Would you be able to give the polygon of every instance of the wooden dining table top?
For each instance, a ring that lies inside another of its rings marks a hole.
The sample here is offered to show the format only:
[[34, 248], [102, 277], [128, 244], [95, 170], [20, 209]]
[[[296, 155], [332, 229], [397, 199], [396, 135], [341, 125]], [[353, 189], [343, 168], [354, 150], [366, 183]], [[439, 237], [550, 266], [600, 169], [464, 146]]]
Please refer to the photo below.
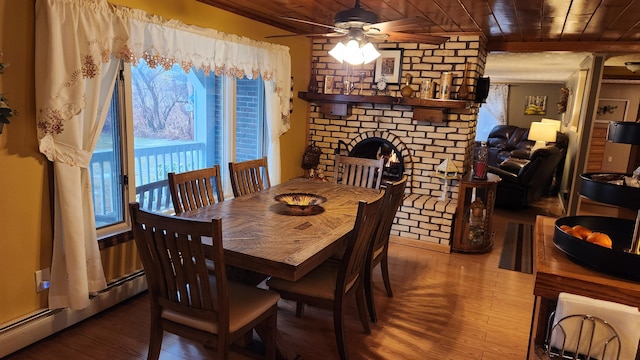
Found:
[[[380, 190], [371, 189], [301, 178], [297, 178], [261, 191], [231, 199], [177, 215], [183, 217], [202, 220], [208, 220], [218, 217], [222, 219], [223, 246], [226, 264], [293, 281], [298, 280], [330, 257], [344, 242], [354, 227], [359, 200], [371, 201], [376, 198]], [[294, 215], [287, 206], [274, 200], [275, 196], [287, 193], [308, 193], [324, 196], [327, 200], [318, 210], [309, 215]]]

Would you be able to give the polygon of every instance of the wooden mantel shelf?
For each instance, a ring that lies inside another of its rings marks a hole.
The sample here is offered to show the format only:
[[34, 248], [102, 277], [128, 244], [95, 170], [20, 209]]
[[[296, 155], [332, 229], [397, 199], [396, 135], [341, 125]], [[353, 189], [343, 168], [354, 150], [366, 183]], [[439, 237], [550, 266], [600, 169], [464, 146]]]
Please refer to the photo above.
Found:
[[443, 122], [447, 113], [452, 109], [465, 109], [468, 105], [468, 101], [460, 100], [446, 100], [397, 97], [378, 95], [356, 95], [326, 94], [303, 92], [299, 92], [298, 97], [306, 101], [315, 103], [320, 106], [320, 112], [327, 115], [342, 116], [350, 116], [353, 104], [364, 103], [380, 104], [405, 105], [413, 107], [413, 120], [435, 122]]

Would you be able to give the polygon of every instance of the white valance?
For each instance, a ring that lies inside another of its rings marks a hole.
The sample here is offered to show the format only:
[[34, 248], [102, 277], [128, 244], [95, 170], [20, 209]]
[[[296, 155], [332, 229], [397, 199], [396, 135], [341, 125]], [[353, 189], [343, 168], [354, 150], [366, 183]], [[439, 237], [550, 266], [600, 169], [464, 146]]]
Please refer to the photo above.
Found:
[[59, 36], [55, 39], [48, 34], [52, 41], [48, 43], [45, 57], [36, 57], [36, 71], [47, 71], [46, 77], [37, 77], [38, 133], [41, 151], [52, 161], [57, 158], [62, 161], [86, 165], [63, 150], [55, 148], [53, 139], [65, 131], [66, 123], [84, 108], [82, 79], [91, 79], [98, 75], [101, 63], [108, 62], [111, 56], [134, 63], [144, 58], [150, 67], [163, 66], [166, 70], [177, 63], [187, 71], [192, 67], [208, 73], [212, 71], [217, 75], [225, 74], [230, 76], [254, 78], [261, 76], [266, 81], [273, 81], [282, 122], [279, 127], [279, 135], [284, 133], [291, 127], [289, 122], [291, 90], [291, 61], [288, 47], [254, 40], [248, 38], [185, 24], [177, 20], [167, 20], [142, 10], [113, 5], [104, 0], [39, 0], [36, 11], [40, 15], [40, 21], [46, 21], [46, 29], [54, 29]]

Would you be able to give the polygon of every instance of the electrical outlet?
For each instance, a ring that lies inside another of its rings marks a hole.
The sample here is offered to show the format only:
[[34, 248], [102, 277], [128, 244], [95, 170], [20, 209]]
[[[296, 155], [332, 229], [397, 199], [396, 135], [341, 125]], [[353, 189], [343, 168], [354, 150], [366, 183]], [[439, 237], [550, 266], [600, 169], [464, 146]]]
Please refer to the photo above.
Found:
[[35, 272], [36, 288], [36, 292], [41, 292], [49, 288], [50, 282], [50, 268], [44, 268], [46, 269], [39, 270]]

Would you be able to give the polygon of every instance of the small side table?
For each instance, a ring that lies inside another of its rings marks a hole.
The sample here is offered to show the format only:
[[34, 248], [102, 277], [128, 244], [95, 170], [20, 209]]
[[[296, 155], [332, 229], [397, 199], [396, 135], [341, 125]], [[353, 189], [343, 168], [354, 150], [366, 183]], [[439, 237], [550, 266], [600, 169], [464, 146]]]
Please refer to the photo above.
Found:
[[491, 173], [487, 174], [487, 180], [473, 179], [470, 173], [462, 178], [460, 182], [452, 248], [453, 251], [468, 252], [487, 252], [492, 248], [493, 242], [491, 227], [492, 223], [492, 215], [495, 203], [497, 183], [501, 180], [499, 176]]

